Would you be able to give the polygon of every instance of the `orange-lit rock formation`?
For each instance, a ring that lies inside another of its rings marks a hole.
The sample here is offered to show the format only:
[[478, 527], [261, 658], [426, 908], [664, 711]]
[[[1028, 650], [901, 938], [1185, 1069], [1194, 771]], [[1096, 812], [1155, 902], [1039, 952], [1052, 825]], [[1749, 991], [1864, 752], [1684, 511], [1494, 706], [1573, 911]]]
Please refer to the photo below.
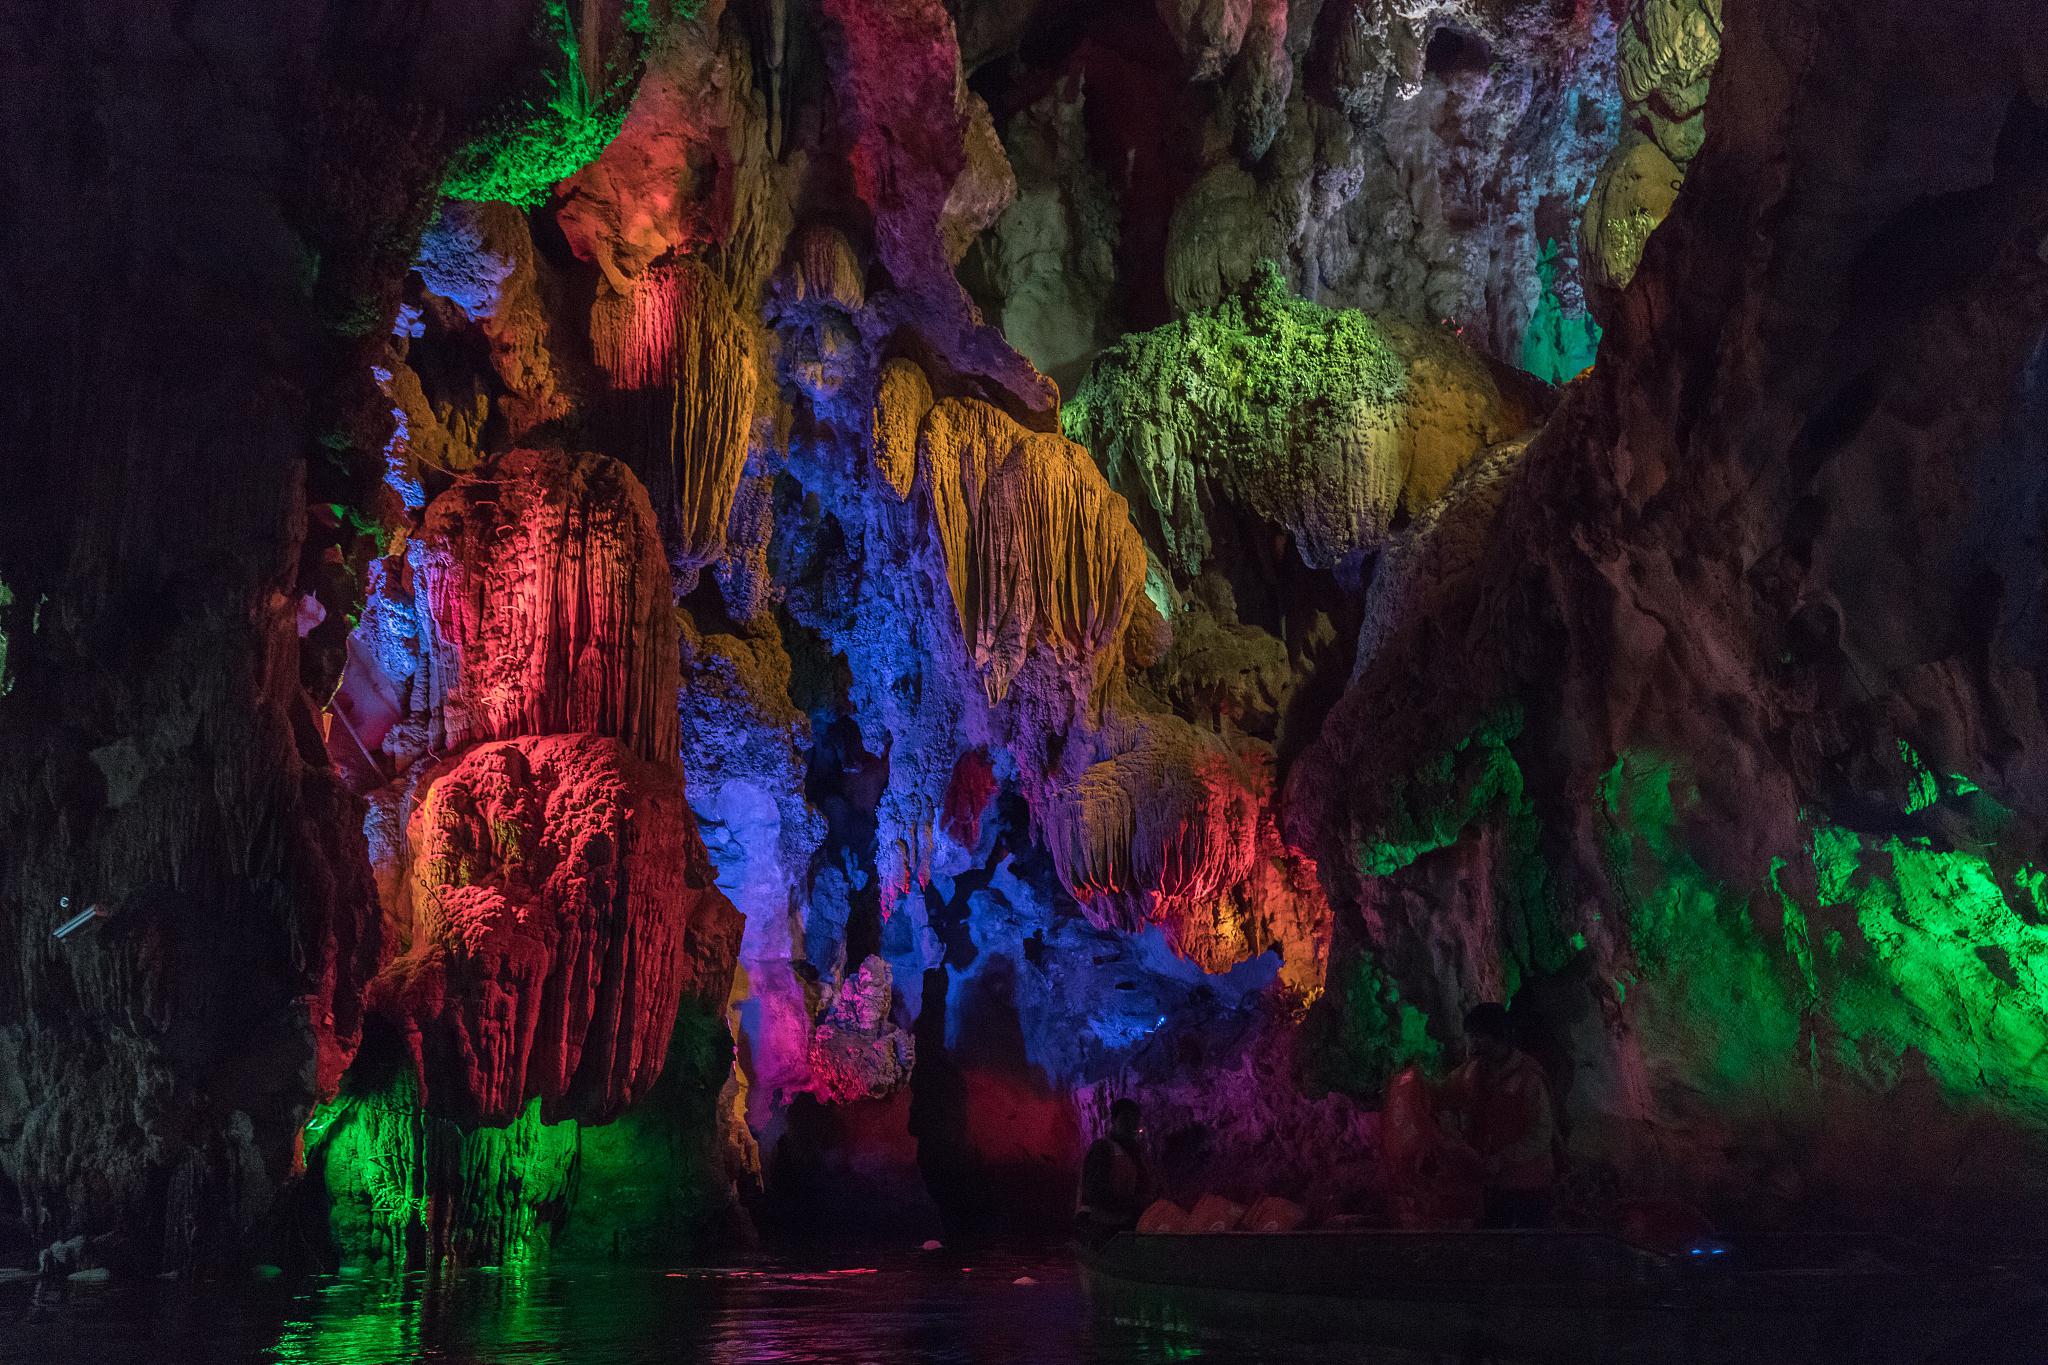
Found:
[[1254, 740], [1232, 745], [1170, 716], [1147, 716], [1132, 747], [1091, 766], [1076, 782], [1051, 791], [1037, 812], [1062, 881], [1092, 922], [1112, 932], [1133, 933], [1157, 924], [1175, 952], [1209, 971], [1221, 971], [1275, 947], [1281, 948], [1286, 980], [1305, 992], [1318, 987], [1329, 931], [1328, 912], [1311, 863], [1286, 851], [1271, 818], [1271, 752]]
[[1121, 655], [1118, 648], [1144, 579], [1144, 547], [1122, 497], [1111, 490], [1084, 449], [1058, 436], [1025, 431], [992, 405], [968, 398], [939, 401], [925, 418], [920, 441], [920, 468], [963, 640], [990, 700], [1000, 701], [1033, 646], [1051, 647], [1080, 668], [1091, 692], [1099, 692]]
[[916, 470], [919, 431], [934, 402], [930, 383], [922, 369], [913, 361], [898, 358], [883, 364], [874, 414], [874, 463], [900, 499], [908, 497]]
[[752, 328], [737, 314], [726, 286], [700, 262], [689, 259], [653, 270], [632, 283], [624, 295], [607, 291], [594, 307], [591, 320], [592, 349], [599, 364], [610, 377], [636, 468], [646, 480], [663, 523], [674, 522], [669, 536], [671, 559], [684, 571], [698, 570], [722, 557], [732, 508], [745, 468], [757, 381]]

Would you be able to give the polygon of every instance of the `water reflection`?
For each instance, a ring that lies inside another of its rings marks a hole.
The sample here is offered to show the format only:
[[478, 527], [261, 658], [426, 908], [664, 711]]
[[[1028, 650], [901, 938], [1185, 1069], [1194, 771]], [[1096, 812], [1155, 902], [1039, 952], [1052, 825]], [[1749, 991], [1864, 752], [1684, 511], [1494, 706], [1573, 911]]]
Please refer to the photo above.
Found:
[[977, 1365], [1016, 1362], [1142, 1365], [1189, 1360], [1226, 1360], [1291, 1365], [1353, 1360], [1395, 1365], [1397, 1357], [1325, 1344], [1289, 1344], [1203, 1336], [1166, 1326], [1106, 1321], [1093, 1314], [1072, 1264], [1057, 1258], [948, 1261], [937, 1255], [870, 1262], [673, 1270], [616, 1268], [528, 1267], [387, 1279], [325, 1277], [298, 1285], [255, 1284], [233, 1292], [188, 1292], [171, 1283], [65, 1292], [28, 1286], [0, 1287], [0, 1360], [109, 1365], [183, 1359], [280, 1365], [385, 1365], [402, 1361], [457, 1365], [629, 1365], [699, 1361], [714, 1365], [827, 1362], [837, 1365]]

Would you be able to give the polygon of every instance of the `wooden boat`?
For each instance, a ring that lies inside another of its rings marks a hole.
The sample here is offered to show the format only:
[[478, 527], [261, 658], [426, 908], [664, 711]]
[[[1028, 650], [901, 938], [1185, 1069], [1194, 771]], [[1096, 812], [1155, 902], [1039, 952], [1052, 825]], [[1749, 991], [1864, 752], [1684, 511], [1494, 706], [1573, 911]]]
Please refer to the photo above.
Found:
[[1083, 1272], [1098, 1309], [1119, 1320], [1192, 1335], [1245, 1330], [1439, 1353], [1470, 1361], [1675, 1362], [1715, 1361], [1862, 1362], [1948, 1360], [1943, 1349], [1996, 1321], [2000, 1335], [2048, 1319], [2040, 1287], [2004, 1266], [1963, 1264], [1885, 1239], [1862, 1237], [1767, 1237], [1669, 1257], [1594, 1231], [1312, 1231], [1291, 1233], [1121, 1234], [1082, 1254]]

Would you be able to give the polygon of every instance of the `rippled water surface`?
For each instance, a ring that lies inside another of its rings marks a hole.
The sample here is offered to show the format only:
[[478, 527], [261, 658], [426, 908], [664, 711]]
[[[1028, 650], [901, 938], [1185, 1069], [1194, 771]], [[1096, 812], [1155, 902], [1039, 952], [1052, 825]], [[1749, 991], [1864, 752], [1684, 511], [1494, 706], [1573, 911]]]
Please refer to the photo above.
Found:
[[103, 1365], [189, 1361], [332, 1365], [403, 1362], [609, 1365], [613, 1362], [831, 1362], [885, 1365], [1026, 1362], [1132, 1365], [1191, 1360], [1409, 1365], [1404, 1354], [1206, 1334], [1200, 1337], [1106, 1320], [1093, 1312], [1072, 1260], [1056, 1256], [962, 1261], [938, 1255], [680, 1271], [605, 1267], [464, 1272], [439, 1279], [318, 1278], [295, 1285], [256, 1283], [234, 1291], [188, 1291], [173, 1283], [64, 1287], [0, 1285], [0, 1364]]

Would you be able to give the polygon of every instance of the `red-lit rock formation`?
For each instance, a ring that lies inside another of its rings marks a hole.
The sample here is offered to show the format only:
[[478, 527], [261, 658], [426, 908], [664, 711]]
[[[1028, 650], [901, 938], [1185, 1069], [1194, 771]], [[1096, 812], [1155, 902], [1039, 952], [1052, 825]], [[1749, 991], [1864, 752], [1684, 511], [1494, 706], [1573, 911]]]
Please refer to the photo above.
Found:
[[596, 266], [610, 288], [621, 293], [660, 259], [691, 254], [730, 235], [742, 171], [736, 154], [750, 132], [749, 85], [734, 69], [735, 53], [720, 48], [715, 25], [720, 6], [711, 10], [708, 24], [679, 24], [648, 54], [646, 69], [618, 134], [596, 159], [558, 187], [562, 201], [553, 216], [574, 253]]
[[875, 251], [900, 293], [889, 309], [913, 325], [962, 372], [984, 376], [1024, 409], [1049, 416], [1056, 403], [1055, 387], [982, 322], [952, 270], [950, 250], [1010, 198], [1006, 172], [992, 166], [987, 138], [979, 130], [978, 99], [966, 90], [952, 18], [939, 0], [824, 0], [827, 47], [841, 117], [851, 138], [849, 153], [854, 189], [873, 214]]
[[717, 888], [674, 769], [637, 758], [609, 738], [585, 735], [529, 737], [480, 745], [419, 784], [408, 828], [410, 872], [403, 915], [410, 941], [370, 988], [372, 1006], [396, 1022], [419, 1067], [427, 1105], [470, 1121], [508, 1123], [536, 1096], [546, 1117], [571, 1116], [602, 1123], [641, 1096], [660, 1073], [680, 1000], [720, 1000], [728, 984], [741, 921]]
[[432, 503], [410, 551], [439, 749], [454, 750], [469, 742], [518, 736], [585, 732], [616, 737], [640, 757], [669, 762], [677, 752], [677, 630], [669, 606], [669, 577], [645, 492], [623, 465], [605, 456], [514, 450]]

